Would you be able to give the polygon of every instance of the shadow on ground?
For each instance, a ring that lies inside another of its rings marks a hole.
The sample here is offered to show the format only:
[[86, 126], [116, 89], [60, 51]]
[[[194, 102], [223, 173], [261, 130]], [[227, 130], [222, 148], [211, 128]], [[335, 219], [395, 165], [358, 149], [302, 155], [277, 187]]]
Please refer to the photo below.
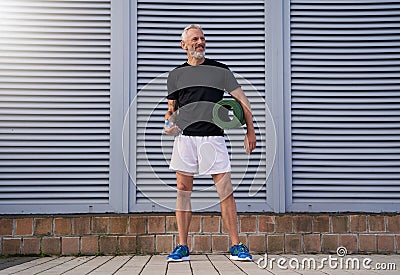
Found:
[[0, 270], [3, 270], [13, 266], [19, 265], [33, 260], [38, 259], [38, 257], [6, 257], [4, 258], [0, 258]]

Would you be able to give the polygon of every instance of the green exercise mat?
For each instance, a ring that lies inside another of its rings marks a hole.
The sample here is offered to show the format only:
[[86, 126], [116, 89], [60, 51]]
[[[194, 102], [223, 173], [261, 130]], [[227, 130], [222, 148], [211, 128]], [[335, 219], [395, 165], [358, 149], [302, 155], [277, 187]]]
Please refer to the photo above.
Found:
[[[226, 99], [220, 101], [216, 103], [213, 109], [213, 116], [212, 121], [218, 126], [223, 129], [228, 129], [237, 128], [245, 124], [244, 114], [243, 109], [239, 102], [230, 99]], [[233, 117], [232, 120], [229, 116], [229, 111], [233, 110]]]

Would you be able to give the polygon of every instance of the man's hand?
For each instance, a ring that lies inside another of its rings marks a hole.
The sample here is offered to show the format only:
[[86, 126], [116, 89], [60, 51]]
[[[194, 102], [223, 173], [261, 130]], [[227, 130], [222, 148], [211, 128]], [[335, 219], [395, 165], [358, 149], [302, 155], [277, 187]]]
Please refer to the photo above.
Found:
[[[177, 104], [176, 100], [168, 100], [168, 110], [165, 115], [164, 118], [165, 121], [170, 120], [170, 116], [174, 116], [177, 109]], [[181, 130], [178, 126], [175, 125], [175, 121], [177, 119], [173, 119], [171, 120], [172, 122], [173, 120], [174, 124], [172, 127], [167, 127], [165, 123], [164, 127], [164, 131], [166, 135], [174, 136], [178, 135]]]
[[164, 130], [165, 134], [170, 136], [174, 136], [178, 135], [181, 130], [180, 129], [178, 126], [174, 125], [175, 126], [169, 127], [164, 126]]
[[255, 131], [250, 131], [252, 132], [247, 132], [244, 141], [244, 149], [245, 147], [246, 154], [250, 154], [256, 147], [256, 136], [254, 132]]

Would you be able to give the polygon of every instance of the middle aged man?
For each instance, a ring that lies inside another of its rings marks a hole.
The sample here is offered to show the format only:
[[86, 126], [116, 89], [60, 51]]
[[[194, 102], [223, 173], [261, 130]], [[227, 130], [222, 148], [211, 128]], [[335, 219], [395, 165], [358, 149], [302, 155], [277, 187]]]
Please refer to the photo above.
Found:
[[244, 146], [247, 153], [251, 153], [256, 148], [256, 137], [252, 119], [252, 115], [249, 101], [232, 73], [226, 65], [212, 59], [205, 58], [206, 41], [202, 28], [198, 25], [190, 25], [184, 29], [182, 34], [181, 47], [187, 52], [187, 61], [170, 72], [168, 79], [168, 110], [165, 115], [165, 121], [169, 120], [179, 112], [175, 126], [164, 128], [166, 134], [175, 136], [174, 145], [170, 168], [176, 171], [177, 190], [176, 215], [179, 237], [179, 243], [171, 254], [167, 256], [167, 261], [181, 261], [190, 260], [188, 244], [188, 233], [192, 215], [191, 206], [191, 197], [194, 175], [211, 175], [220, 199], [220, 204], [223, 221], [228, 231], [231, 243], [230, 256], [231, 260], [253, 260], [246, 246], [240, 242], [238, 232], [237, 213], [231, 180], [231, 166], [224, 136], [224, 131], [212, 122], [212, 111], [215, 104], [223, 98], [224, 92], [228, 93], [239, 102], [243, 109], [247, 132], [244, 139]]

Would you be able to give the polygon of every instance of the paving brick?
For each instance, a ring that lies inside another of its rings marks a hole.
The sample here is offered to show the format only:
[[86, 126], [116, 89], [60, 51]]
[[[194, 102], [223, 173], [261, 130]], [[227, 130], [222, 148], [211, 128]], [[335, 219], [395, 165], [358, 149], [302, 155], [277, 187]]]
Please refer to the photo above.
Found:
[[61, 241], [61, 245], [62, 255], [78, 255], [79, 253], [79, 237], [62, 237]]
[[313, 232], [318, 233], [330, 232], [330, 227], [329, 216], [325, 216], [314, 216], [312, 220], [313, 220]]
[[86, 255], [94, 255], [99, 252], [99, 240], [98, 236], [85, 236], [81, 237], [81, 249], [80, 247], [81, 254]]
[[312, 233], [312, 217], [310, 216], [302, 215], [300, 216], [294, 216], [293, 219], [293, 226], [294, 232]]
[[167, 216], [166, 219], [166, 232], [169, 233], [176, 233], [178, 232], [178, 228], [176, 218], [175, 216]]
[[148, 233], [165, 233], [165, 216], [149, 216], [148, 219]]
[[284, 251], [284, 235], [282, 234], [278, 234], [280, 235], [267, 235], [267, 249], [268, 253], [273, 253], [271, 254], [279, 253], [283, 253]]
[[22, 241], [22, 254], [25, 255], [38, 255], [41, 253], [40, 248], [40, 238], [31, 238], [27, 237], [29, 238], [23, 238]]
[[122, 217], [110, 217], [110, 234], [126, 234], [128, 231], [128, 217], [124, 216], [120, 216]]
[[171, 253], [174, 247], [173, 238], [174, 240], [173, 235], [157, 235], [156, 238], [156, 252], [159, 253]]
[[109, 225], [109, 217], [93, 217], [92, 220], [92, 233], [99, 234], [106, 234], [108, 233]]
[[32, 236], [33, 234], [33, 218], [18, 218], [20, 219], [15, 219], [16, 222], [15, 233], [16, 236]]
[[331, 216], [332, 233], [346, 233], [349, 231], [348, 228], [348, 216]]
[[228, 252], [230, 247], [229, 242], [229, 237], [226, 235], [213, 235], [212, 238], [212, 252]]
[[387, 228], [388, 232], [393, 233], [400, 233], [400, 215], [396, 215], [392, 216], [388, 216], [387, 219]]
[[367, 232], [367, 219], [366, 215], [352, 215], [349, 217], [350, 221], [350, 232]]
[[260, 235], [258, 234], [254, 235], [250, 234], [252, 235], [248, 235], [248, 246], [251, 253], [264, 253], [267, 251], [266, 248], [266, 243], [267, 243], [265, 235]]
[[325, 253], [336, 252], [336, 251], [339, 246], [339, 235], [337, 234], [322, 234], [321, 238], [322, 240], [322, 252]]
[[339, 246], [345, 247], [349, 253], [357, 253], [358, 251], [358, 242], [357, 235], [355, 234], [340, 234], [339, 237]]
[[21, 238], [3, 238], [2, 243], [3, 250], [2, 254], [7, 256], [10, 255], [20, 255], [21, 253]]
[[385, 232], [385, 221], [384, 216], [373, 215], [369, 215], [368, 218], [368, 226], [369, 232]]
[[211, 236], [209, 235], [194, 235], [193, 246], [193, 251], [195, 252], [199, 252], [206, 253], [211, 252]]
[[362, 252], [373, 252], [373, 253], [377, 252], [377, 244], [376, 235], [374, 234], [360, 234], [359, 237], [359, 251]]
[[61, 251], [61, 244], [60, 237], [44, 237], [42, 240], [42, 253], [46, 255], [60, 255]]
[[120, 236], [119, 235], [118, 240], [119, 253], [125, 254], [129, 254], [136, 253], [136, 236]]
[[258, 232], [263, 233], [271, 233], [275, 232], [275, 217], [273, 216], [269, 216], [259, 215], [258, 218]]
[[72, 219], [73, 229], [73, 234], [76, 235], [83, 236], [81, 235], [86, 235], [90, 234], [90, 217], [78, 217]]
[[112, 255], [117, 253], [118, 236], [100, 236], [99, 243], [99, 250], [101, 254], [108, 255]]
[[395, 252], [395, 236], [393, 235], [378, 235], [377, 238], [377, 246], [378, 252], [386, 252], [391, 253]]
[[241, 217], [240, 215], [240, 232], [245, 233], [245, 232], [249, 233], [253, 233], [257, 232], [257, 216], [253, 215], [245, 215], [247, 216], [242, 215]]
[[140, 254], [154, 253], [155, 251], [155, 245], [154, 236], [152, 235], [147, 235], [145, 236], [137, 236], [137, 252]]
[[220, 226], [220, 216], [204, 216], [203, 219], [203, 227], [202, 232], [207, 233], [218, 233], [221, 231]]
[[129, 217], [129, 223], [130, 231], [128, 231], [132, 234], [143, 234], [147, 233], [146, 226], [147, 221], [147, 217], [143, 216], [133, 216]]
[[293, 231], [293, 217], [289, 215], [286, 215], [282, 216], [276, 216], [275, 220], [276, 222], [276, 232], [288, 233], [292, 233]]
[[313, 253], [320, 252], [321, 250], [321, 238], [320, 234], [306, 234], [303, 236], [304, 242], [304, 253]]
[[72, 223], [71, 218], [67, 218], [61, 217], [63, 218], [55, 218], [54, 221], [54, 235], [58, 236], [62, 236], [71, 235], [72, 233]]
[[286, 234], [285, 237], [285, 253], [301, 253], [303, 252], [302, 241], [302, 235], [300, 234]]
[[4, 218], [0, 218], [0, 236], [12, 236], [13, 234], [13, 219]]

